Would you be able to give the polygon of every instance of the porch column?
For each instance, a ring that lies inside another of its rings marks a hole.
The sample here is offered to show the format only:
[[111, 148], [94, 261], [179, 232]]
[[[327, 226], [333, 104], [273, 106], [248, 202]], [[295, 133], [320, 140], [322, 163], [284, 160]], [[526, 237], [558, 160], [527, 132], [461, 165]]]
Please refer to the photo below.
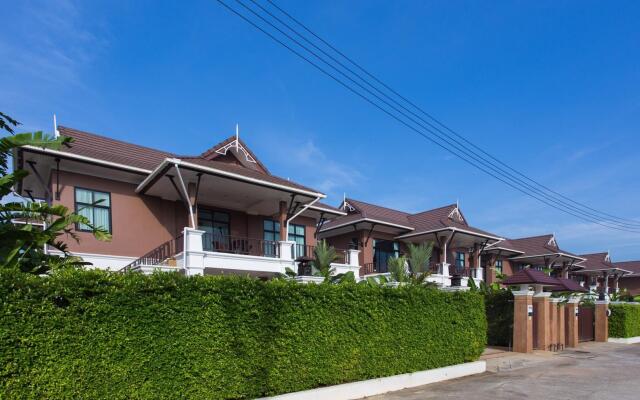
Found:
[[496, 265], [497, 255], [491, 254], [489, 256], [489, 263], [488, 268], [486, 272], [486, 281], [487, 285], [490, 285], [497, 281]]
[[475, 272], [474, 277], [476, 279], [482, 280], [483, 278], [483, 273], [482, 273], [480, 249], [476, 248], [473, 253], [474, 261]]
[[604, 274], [603, 291], [605, 295], [605, 297], [606, 299], [609, 293], [609, 273], [605, 271]]
[[279, 210], [278, 219], [280, 226], [280, 240], [283, 241], [287, 241], [288, 239], [288, 234], [286, 225], [287, 215], [287, 203], [284, 201], [280, 201], [279, 204]]
[[533, 292], [528, 290], [527, 285], [522, 285], [521, 290], [512, 292], [514, 297], [514, 315], [513, 338], [513, 352], [530, 353], [533, 351], [533, 337], [532, 304], [532, 298]]
[[188, 228], [184, 228], [183, 234], [184, 236], [184, 267], [186, 276], [200, 275], [204, 275], [204, 258], [205, 254], [203, 250], [203, 239], [204, 231]]
[[188, 189], [187, 189], [189, 197], [189, 202], [193, 213], [196, 226], [195, 228], [198, 228], [198, 208], [196, 203], [197, 199], [197, 185], [194, 183], [190, 182], [189, 184], [188, 182]]
[[607, 342], [608, 340], [608, 300], [602, 301], [595, 301], [595, 342]]
[[550, 318], [549, 314], [550, 310], [550, 299], [551, 293], [547, 292], [543, 292], [542, 286], [536, 287], [536, 292], [533, 297], [534, 313], [534, 318], [536, 318], [536, 337], [537, 341], [534, 345], [536, 349], [543, 350], [548, 350], [550, 343], [550, 329], [549, 322]]
[[562, 265], [561, 276], [562, 278], [567, 279], [569, 278], [569, 267], [568, 262], [564, 261]]
[[577, 347], [579, 343], [578, 328], [579, 302], [579, 298], [575, 297], [571, 297], [568, 301], [566, 308], [565, 320], [566, 324], [566, 347]]
[[615, 274], [614, 277], [614, 291], [615, 293], [619, 293], [619, 280], [620, 276], [619, 274]]

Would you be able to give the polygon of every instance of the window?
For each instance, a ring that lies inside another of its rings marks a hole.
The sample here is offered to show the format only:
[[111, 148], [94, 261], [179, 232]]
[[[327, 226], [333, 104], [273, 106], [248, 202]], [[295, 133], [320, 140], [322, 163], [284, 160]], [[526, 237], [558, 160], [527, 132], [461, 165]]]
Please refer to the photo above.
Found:
[[502, 274], [503, 272], [503, 261], [501, 260], [496, 260], [495, 264], [495, 268], [498, 273]]
[[463, 252], [456, 252], [455, 255], [455, 264], [456, 268], [464, 268], [465, 266], [465, 253]]
[[[80, 188], [75, 188], [75, 209], [77, 213], [87, 218], [92, 225], [106, 230], [111, 234], [111, 208], [110, 193], [96, 191]], [[80, 231], [90, 231], [91, 229], [85, 224], [77, 224], [76, 229]]]
[[400, 243], [386, 240], [378, 240], [374, 239], [373, 243], [374, 251], [374, 257], [373, 261], [374, 263], [375, 271], [380, 273], [384, 273], [388, 272], [388, 259], [392, 257], [399, 257], [399, 244]]
[[288, 240], [295, 242], [295, 253], [297, 257], [304, 256], [312, 256], [307, 254], [306, 255], [305, 226], [301, 225], [289, 224]]
[[[313, 256], [305, 253], [307, 252], [306, 248], [305, 225], [289, 224], [288, 239], [286, 240], [295, 242], [294, 249], [294, 253], [295, 257], [304, 256]], [[264, 220], [263, 225], [263, 239], [269, 241], [280, 241], [280, 223], [273, 220]]]
[[230, 245], [229, 235], [230, 229], [229, 218], [229, 214], [222, 212], [205, 209], [198, 209], [198, 223], [199, 229], [205, 231], [205, 238], [203, 245], [205, 251], [221, 250], [228, 249]]

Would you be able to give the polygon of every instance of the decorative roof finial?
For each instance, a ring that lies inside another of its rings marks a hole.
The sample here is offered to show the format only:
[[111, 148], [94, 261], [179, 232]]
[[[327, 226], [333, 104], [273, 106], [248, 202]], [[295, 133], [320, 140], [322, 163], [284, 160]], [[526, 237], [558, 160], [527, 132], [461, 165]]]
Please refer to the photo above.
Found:
[[54, 134], [54, 138], [58, 138], [60, 135], [57, 126], [57, 122], [56, 115], [54, 112], [53, 116]]
[[240, 124], [236, 123], [236, 151], [238, 151], [239, 147], [239, 125]]

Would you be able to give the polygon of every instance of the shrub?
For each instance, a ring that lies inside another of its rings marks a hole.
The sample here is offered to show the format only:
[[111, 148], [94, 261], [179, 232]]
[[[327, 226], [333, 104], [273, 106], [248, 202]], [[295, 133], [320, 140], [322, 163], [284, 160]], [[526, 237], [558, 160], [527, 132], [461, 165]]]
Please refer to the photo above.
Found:
[[63, 271], [46, 278], [8, 271], [0, 272], [0, 297], [3, 303], [0, 318], [0, 398], [98, 398], [121, 399], [170, 398], [226, 399], [251, 398], [434, 368], [476, 360], [484, 349], [486, 329], [482, 297], [475, 293], [452, 293], [412, 286], [395, 289], [352, 284], [332, 285], [302, 285], [280, 280], [266, 281], [235, 277], [187, 277], [166, 273], [149, 276], [138, 274], [112, 274], [94, 271]]
[[626, 338], [640, 336], [640, 305], [628, 304], [610, 304], [611, 314], [609, 318], [609, 336], [616, 338]]
[[513, 336], [514, 302], [513, 294], [508, 290], [491, 290], [484, 293], [486, 315], [488, 327], [487, 332], [487, 343], [490, 345], [507, 347], [511, 345]]

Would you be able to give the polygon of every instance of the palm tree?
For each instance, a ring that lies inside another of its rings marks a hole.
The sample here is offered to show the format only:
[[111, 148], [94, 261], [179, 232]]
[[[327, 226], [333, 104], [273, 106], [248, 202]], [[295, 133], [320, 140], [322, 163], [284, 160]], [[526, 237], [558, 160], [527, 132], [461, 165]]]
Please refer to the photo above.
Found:
[[408, 282], [410, 279], [409, 272], [406, 265], [406, 259], [403, 255], [399, 257], [393, 257], [389, 258], [387, 262], [388, 272], [390, 273], [390, 277], [391, 281], [403, 283], [404, 282]]
[[412, 243], [408, 243], [408, 255], [407, 257], [412, 275], [430, 275], [431, 273], [429, 265], [433, 250], [433, 242], [423, 242], [423, 243], [416, 245]]

